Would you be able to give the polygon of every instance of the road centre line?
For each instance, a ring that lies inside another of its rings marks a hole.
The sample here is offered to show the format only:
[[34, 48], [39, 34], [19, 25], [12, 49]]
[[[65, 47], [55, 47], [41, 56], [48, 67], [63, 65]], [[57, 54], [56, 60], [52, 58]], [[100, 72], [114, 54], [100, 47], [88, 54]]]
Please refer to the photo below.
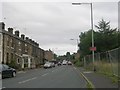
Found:
[[21, 84], [32, 80], [33, 80], [37, 78], [38, 77], [33, 77], [35, 78], [28, 79], [17, 83]]
[[56, 69], [51, 72], [54, 72], [58, 70], [59, 69]]
[[45, 74], [41, 75], [44, 76], [48, 75], [48, 73], [47, 73]]

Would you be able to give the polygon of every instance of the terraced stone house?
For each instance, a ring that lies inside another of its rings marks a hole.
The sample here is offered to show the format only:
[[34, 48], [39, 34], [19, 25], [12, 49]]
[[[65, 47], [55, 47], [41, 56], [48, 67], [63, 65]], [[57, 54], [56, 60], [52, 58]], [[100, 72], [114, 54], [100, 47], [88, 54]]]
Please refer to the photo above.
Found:
[[30, 37], [25, 37], [24, 33], [23, 35], [22, 33], [20, 37], [20, 32], [18, 30], [13, 33], [13, 28], [8, 28], [8, 30], [5, 30], [5, 25], [2, 21], [0, 24], [0, 63], [9, 64], [11, 64], [17, 67], [18, 68], [35, 68], [35, 67], [44, 63], [44, 50], [39, 47], [39, 44], [31, 39], [28, 38]]

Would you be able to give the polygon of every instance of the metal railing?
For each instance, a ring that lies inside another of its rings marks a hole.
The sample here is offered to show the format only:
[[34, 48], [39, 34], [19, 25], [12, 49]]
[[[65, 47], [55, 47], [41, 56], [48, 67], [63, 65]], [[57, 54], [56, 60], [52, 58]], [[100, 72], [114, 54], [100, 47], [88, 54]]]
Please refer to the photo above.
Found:
[[84, 64], [84, 68], [91, 70], [93, 70], [93, 65], [94, 67], [95, 65], [96, 71], [106, 74], [109, 74], [119, 76], [118, 73], [118, 67], [119, 65], [118, 64], [120, 63], [119, 59], [120, 55], [120, 47], [118, 48], [104, 52], [99, 53], [95, 53], [95, 58], [94, 65], [93, 64], [92, 59], [92, 55], [86, 55], [83, 60], [85, 60], [83, 62]]

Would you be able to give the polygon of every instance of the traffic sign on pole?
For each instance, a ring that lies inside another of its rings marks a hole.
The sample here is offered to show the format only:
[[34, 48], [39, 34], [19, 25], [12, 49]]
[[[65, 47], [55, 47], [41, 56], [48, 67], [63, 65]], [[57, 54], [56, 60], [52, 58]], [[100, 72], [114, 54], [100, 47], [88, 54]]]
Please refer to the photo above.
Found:
[[96, 47], [90, 47], [90, 51], [96, 51]]

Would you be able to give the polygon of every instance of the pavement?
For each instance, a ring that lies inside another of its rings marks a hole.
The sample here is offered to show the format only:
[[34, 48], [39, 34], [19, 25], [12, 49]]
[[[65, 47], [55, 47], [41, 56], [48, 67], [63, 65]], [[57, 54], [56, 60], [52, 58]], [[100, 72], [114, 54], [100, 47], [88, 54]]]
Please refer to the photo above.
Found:
[[57, 66], [54, 68], [45, 69], [43, 68], [35, 69], [24, 71], [22, 71], [18, 72], [16, 77], [12, 78], [6, 78], [2, 80], [2, 87], [5, 88], [86, 88], [87, 83], [85, 79], [84, 79], [82, 75], [81, 76], [77, 68], [73, 66], [63, 65], [61, 66]]
[[86, 71], [85, 69], [81, 68], [79, 68], [79, 71], [82, 72], [83, 75], [93, 84], [95, 88], [118, 88], [118, 84], [112, 83], [112, 80], [109, 80], [111, 79], [106, 76], [96, 73], [92, 71]]

